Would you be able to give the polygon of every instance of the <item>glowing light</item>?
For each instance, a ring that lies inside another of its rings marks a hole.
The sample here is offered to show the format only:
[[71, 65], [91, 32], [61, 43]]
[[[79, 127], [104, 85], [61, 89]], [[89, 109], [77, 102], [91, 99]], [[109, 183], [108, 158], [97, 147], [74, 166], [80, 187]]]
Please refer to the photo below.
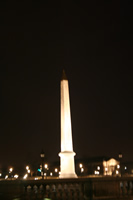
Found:
[[83, 164], [80, 163], [79, 166], [81, 169], [83, 166]]
[[46, 169], [48, 169], [48, 164], [45, 164], [44, 167]]
[[116, 174], [119, 174], [119, 172], [120, 171], [116, 170]]
[[40, 154], [41, 158], [44, 158], [45, 156], [46, 155], [42, 153]]
[[1, 172], [0, 174], [0, 178], [2, 176]]
[[50, 172], [50, 176], [54, 175], [52, 174], [54, 173]]
[[124, 169], [127, 170], [127, 169], [126, 165]]
[[108, 168], [106, 166], [105, 169], [106, 173], [108, 170]]
[[9, 172], [10, 174], [13, 170], [12, 166], [9, 170]]
[[55, 168], [55, 172], [58, 172], [58, 170], [59, 169]]
[[16, 178], [20, 177], [16, 174], [14, 176], [14, 178], [18, 179]]
[[38, 180], [38, 178], [35, 178], [35, 180]]
[[48, 174], [44, 173], [44, 177], [45, 176]]
[[94, 173], [95, 175], [99, 175], [99, 171], [95, 170]]
[[81, 168], [81, 172], [84, 172], [84, 168]]
[[117, 165], [118, 170], [120, 167], [120, 165]]
[[29, 170], [29, 166], [26, 166], [26, 170]]
[[28, 176], [28, 174], [25, 174], [23, 178], [24, 179], [26, 179]]
[[28, 169], [27, 172], [30, 173], [30, 169]]
[[97, 166], [97, 170], [100, 170], [100, 166]]
[[6, 180], [8, 177], [8, 175], [6, 175], [5, 178]]
[[122, 154], [120, 152], [119, 157], [120, 158], [122, 158]]

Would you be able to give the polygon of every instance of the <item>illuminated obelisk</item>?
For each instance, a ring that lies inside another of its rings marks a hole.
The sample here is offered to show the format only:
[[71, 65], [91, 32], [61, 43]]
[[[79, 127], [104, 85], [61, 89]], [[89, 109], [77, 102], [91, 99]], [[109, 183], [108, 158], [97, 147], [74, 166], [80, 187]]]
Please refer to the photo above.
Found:
[[75, 167], [74, 160], [75, 152], [73, 152], [72, 132], [71, 123], [70, 105], [69, 94], [69, 90], [68, 81], [66, 77], [65, 71], [63, 69], [63, 72], [61, 82], [61, 152], [59, 153], [60, 159], [60, 174], [59, 178], [77, 178], [77, 176], [75, 173]]

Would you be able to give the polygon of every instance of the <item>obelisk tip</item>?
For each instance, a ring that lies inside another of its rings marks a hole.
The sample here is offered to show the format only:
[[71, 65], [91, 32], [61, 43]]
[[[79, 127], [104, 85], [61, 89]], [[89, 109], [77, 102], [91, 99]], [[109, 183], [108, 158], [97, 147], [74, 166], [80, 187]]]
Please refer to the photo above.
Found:
[[67, 80], [66, 74], [64, 69], [63, 68], [61, 80]]

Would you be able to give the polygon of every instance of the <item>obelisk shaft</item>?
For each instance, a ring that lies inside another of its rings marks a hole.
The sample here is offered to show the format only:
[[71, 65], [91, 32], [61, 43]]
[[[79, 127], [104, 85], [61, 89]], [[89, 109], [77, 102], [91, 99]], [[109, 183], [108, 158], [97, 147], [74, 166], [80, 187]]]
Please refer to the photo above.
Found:
[[74, 158], [75, 154], [73, 151], [72, 135], [71, 120], [70, 107], [69, 90], [68, 81], [66, 77], [64, 70], [61, 82], [61, 153], [59, 153], [60, 159], [60, 163], [61, 171], [60, 178], [76, 178], [77, 176], [75, 173], [75, 169]]
[[73, 151], [72, 138], [71, 120], [70, 109], [69, 91], [68, 84], [68, 80], [62, 80], [61, 83], [61, 149], [62, 153], [64, 151]]

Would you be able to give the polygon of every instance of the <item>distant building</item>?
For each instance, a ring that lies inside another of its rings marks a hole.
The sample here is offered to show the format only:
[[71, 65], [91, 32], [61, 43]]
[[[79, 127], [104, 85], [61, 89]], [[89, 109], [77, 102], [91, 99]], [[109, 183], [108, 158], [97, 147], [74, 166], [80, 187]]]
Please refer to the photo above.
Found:
[[80, 159], [76, 160], [76, 171], [79, 176], [86, 175], [106, 175], [110, 176], [115, 175], [120, 175], [120, 162], [113, 158], [107, 157], [92, 157], [90, 158]]
[[104, 159], [103, 164], [103, 175], [109, 175], [110, 176], [115, 175], [119, 175], [120, 173], [120, 162], [116, 160], [113, 158], [110, 159], [105, 161]]

